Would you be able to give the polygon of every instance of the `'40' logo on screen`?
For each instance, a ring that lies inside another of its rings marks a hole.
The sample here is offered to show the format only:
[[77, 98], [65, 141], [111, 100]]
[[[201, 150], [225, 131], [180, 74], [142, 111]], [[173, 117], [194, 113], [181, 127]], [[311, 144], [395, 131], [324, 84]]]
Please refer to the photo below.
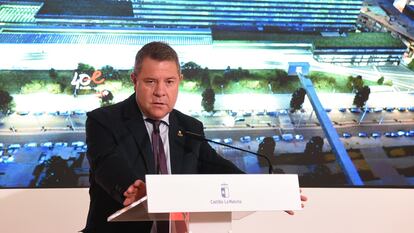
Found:
[[104, 78], [98, 79], [101, 77], [102, 73], [101, 71], [97, 70], [98, 71], [94, 71], [91, 78], [88, 74], [82, 73], [78, 75], [78, 74], [76, 71], [71, 82], [71, 85], [75, 86], [75, 90], [80, 89], [88, 89], [92, 88], [88, 85], [92, 82], [91, 81], [95, 83], [96, 84], [100, 84], [104, 82], [105, 80]]

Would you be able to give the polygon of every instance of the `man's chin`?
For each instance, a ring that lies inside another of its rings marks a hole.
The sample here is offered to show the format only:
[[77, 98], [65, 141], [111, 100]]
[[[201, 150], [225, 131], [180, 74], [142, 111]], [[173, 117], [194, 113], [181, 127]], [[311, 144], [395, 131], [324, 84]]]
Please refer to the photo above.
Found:
[[160, 111], [154, 111], [150, 112], [148, 117], [149, 117], [153, 119], [159, 120], [165, 117], [169, 112], [170, 111], [164, 110]]

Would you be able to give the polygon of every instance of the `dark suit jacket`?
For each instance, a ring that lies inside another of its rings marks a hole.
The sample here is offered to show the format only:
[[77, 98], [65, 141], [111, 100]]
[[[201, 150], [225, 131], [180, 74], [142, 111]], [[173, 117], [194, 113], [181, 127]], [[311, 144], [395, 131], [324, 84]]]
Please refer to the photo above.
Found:
[[[148, 133], [141, 112], [138, 108], [134, 94], [124, 101], [111, 106], [100, 108], [88, 113], [86, 124], [86, 141], [88, 148], [87, 155], [90, 165], [90, 206], [85, 232], [125, 232], [150, 232], [152, 222], [132, 222], [110, 223], [106, 221], [107, 217], [123, 207], [122, 203], [124, 199], [123, 192], [137, 179], [145, 180], [145, 174], [155, 174], [155, 165]], [[172, 174], [227, 174], [243, 173], [237, 167], [217, 154], [207, 142], [203, 142], [180, 135], [178, 131], [189, 131], [204, 135], [203, 126], [201, 122], [174, 109], [169, 116], [169, 134], [171, 170]]]

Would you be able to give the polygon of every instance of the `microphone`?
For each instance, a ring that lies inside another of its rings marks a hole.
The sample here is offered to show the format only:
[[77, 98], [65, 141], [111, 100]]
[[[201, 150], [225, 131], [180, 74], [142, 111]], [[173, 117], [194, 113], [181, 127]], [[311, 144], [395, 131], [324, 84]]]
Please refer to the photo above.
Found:
[[[205, 141], [220, 145], [231, 148], [236, 150], [245, 152], [256, 155], [258, 157], [264, 158], [266, 161], [268, 165], [269, 169], [269, 174], [273, 174], [273, 167], [271, 162], [267, 156], [257, 153], [247, 150], [237, 147], [223, 143], [214, 141], [205, 137], [202, 135], [192, 132], [188, 131], [184, 131], [184, 135], [188, 136], [194, 139], [201, 141]], [[183, 131], [179, 131], [179, 134], [183, 133], [181, 132]]]

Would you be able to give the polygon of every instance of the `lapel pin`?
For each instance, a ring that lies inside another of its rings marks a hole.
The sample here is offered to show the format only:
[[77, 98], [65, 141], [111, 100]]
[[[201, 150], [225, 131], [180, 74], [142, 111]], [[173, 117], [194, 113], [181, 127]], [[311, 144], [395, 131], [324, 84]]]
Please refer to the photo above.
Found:
[[182, 131], [180, 129], [177, 134], [179, 137], [182, 137], [183, 135]]

